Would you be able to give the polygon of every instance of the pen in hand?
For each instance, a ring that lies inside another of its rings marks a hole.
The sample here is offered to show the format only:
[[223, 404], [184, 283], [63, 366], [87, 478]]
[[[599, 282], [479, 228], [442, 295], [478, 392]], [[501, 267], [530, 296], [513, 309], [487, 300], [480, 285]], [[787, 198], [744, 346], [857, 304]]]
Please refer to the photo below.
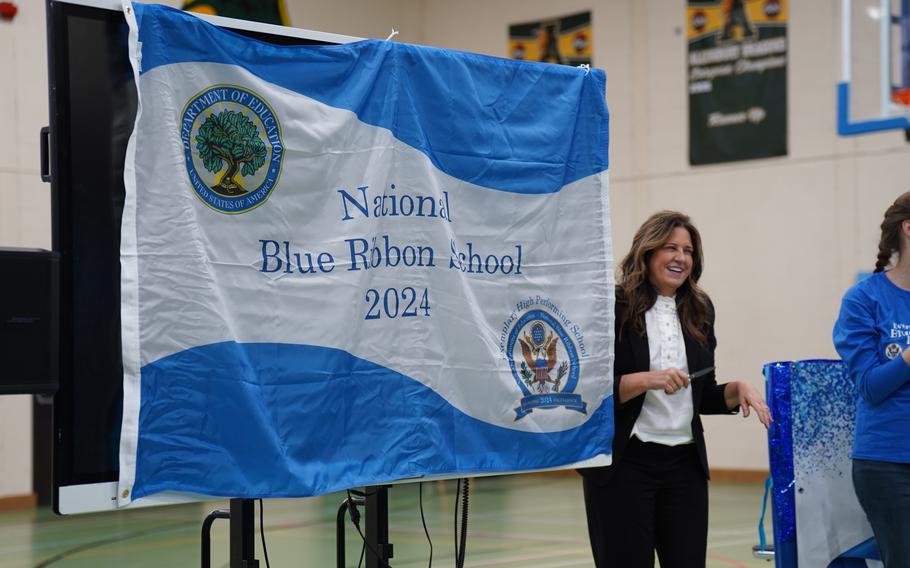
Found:
[[688, 377], [690, 381], [701, 377], [706, 375], [715, 370], [715, 366], [711, 366], [697, 371], [693, 373], [690, 373]]

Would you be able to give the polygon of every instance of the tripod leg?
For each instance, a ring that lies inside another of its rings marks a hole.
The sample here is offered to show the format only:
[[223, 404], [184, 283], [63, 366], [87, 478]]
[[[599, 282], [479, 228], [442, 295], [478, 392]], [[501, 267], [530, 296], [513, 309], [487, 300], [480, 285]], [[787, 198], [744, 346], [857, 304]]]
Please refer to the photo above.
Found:
[[366, 564], [367, 568], [384, 568], [389, 565], [389, 561], [393, 555], [393, 547], [388, 541], [388, 486], [379, 486], [366, 488], [365, 513], [366, 520], [365, 535], [367, 546], [367, 554]]

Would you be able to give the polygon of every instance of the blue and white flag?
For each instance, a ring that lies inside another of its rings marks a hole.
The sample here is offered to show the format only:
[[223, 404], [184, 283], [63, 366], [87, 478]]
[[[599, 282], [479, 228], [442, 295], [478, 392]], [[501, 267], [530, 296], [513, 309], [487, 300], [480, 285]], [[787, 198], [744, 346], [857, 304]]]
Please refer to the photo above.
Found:
[[124, 410], [120, 458], [120, 503], [165, 490], [234, 497], [306, 496], [418, 476], [491, 473], [551, 468], [599, 457], [608, 464], [612, 439], [613, 287], [607, 167], [608, 122], [603, 71], [515, 61], [439, 49], [379, 41], [323, 46], [277, 46], [246, 38], [165, 6], [125, 5], [140, 109], [128, 149], [121, 253], [124, 380]]

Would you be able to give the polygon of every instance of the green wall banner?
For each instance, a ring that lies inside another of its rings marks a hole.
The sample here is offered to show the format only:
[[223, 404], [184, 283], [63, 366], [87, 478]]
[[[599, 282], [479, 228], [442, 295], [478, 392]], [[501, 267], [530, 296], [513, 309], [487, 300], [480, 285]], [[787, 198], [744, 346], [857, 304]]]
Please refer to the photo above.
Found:
[[689, 135], [689, 163], [698, 165], [787, 155], [787, 0], [688, 0], [687, 17], [688, 43]]

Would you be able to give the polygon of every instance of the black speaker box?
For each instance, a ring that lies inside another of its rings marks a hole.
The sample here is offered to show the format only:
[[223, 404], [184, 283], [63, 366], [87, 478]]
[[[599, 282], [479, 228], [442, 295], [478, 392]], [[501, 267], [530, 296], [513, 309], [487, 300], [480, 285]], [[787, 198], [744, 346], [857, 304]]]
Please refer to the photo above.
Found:
[[0, 394], [51, 394], [57, 390], [59, 366], [59, 257], [57, 253], [36, 249], [0, 248]]

